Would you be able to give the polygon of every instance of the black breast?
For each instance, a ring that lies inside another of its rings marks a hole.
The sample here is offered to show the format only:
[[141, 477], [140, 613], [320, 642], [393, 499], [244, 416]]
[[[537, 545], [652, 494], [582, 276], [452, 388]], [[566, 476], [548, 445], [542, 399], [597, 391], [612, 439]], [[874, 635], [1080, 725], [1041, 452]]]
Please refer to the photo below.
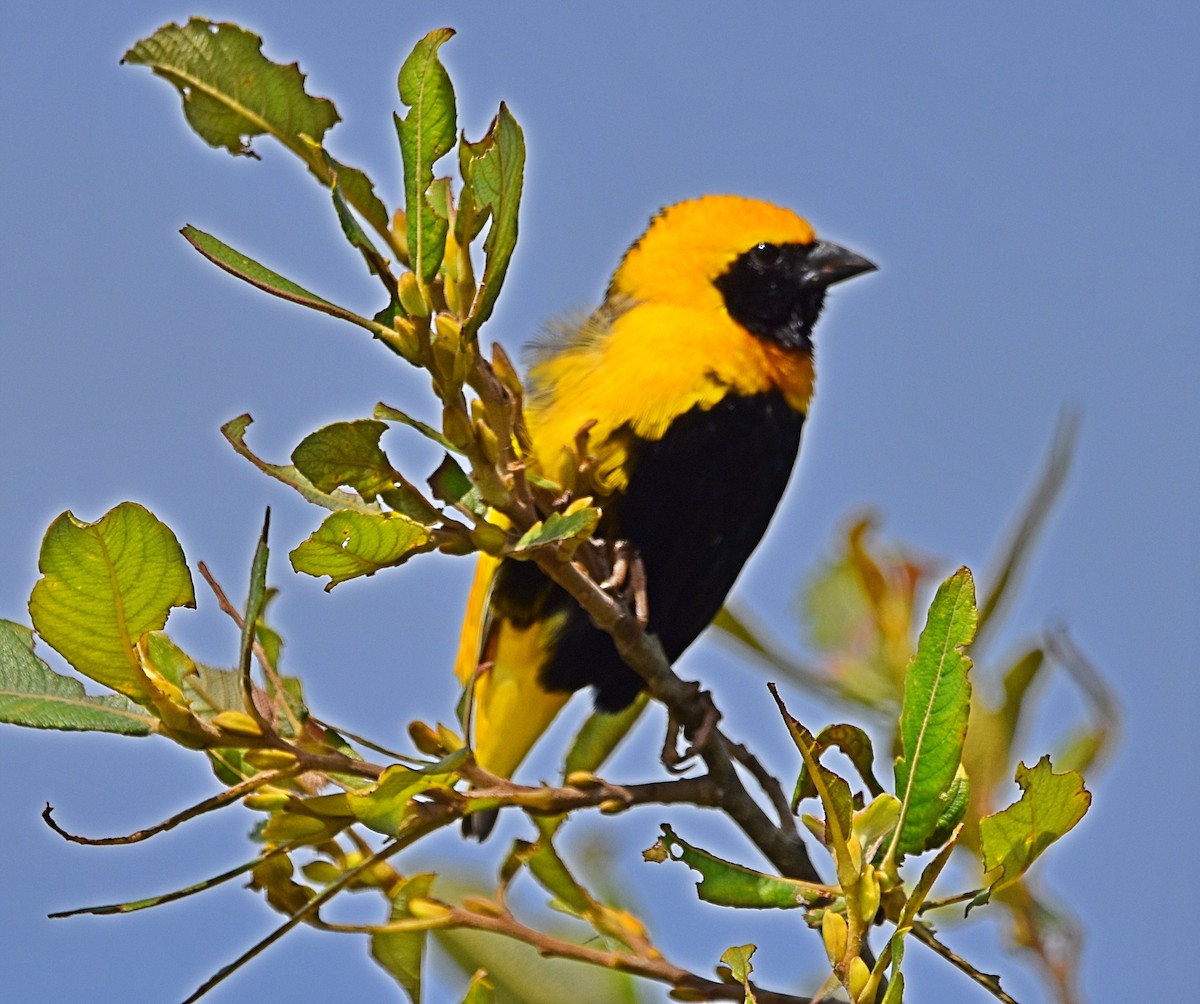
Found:
[[[785, 489], [798, 449], [804, 416], [791, 408], [777, 391], [750, 396], [728, 395], [709, 410], [695, 408], [676, 419], [660, 441], [648, 441], [628, 434], [629, 483], [626, 492], [607, 501], [597, 536], [631, 542], [642, 558], [648, 579], [649, 630], [660, 638], [669, 659], [676, 660], [715, 616], [745, 563], [763, 535]], [[626, 707], [642, 688], [642, 682], [621, 660], [610, 638], [595, 628], [570, 597], [553, 585], [531, 563], [510, 561], [501, 566], [493, 598], [497, 614], [522, 623], [563, 613], [565, 622], [540, 673], [548, 690], [571, 691], [594, 685], [596, 708], [612, 712]]]

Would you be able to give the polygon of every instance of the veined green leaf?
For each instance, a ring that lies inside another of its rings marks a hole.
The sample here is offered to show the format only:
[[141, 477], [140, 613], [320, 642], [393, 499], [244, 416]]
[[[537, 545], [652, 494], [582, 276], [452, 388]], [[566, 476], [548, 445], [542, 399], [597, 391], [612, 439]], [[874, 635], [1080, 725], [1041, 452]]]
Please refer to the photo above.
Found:
[[743, 1004], [757, 1004], [757, 999], [750, 985], [750, 976], [754, 968], [750, 960], [755, 952], [756, 946], [751, 944], [730, 947], [720, 956], [720, 960], [726, 968], [730, 977], [743, 986], [745, 993]]
[[410, 416], [406, 413], [384, 403], [380, 402], [375, 405], [374, 414], [375, 419], [399, 423], [414, 429], [431, 440], [437, 443], [449, 452], [462, 454], [462, 450], [457, 447], [442, 433], [428, 424]]
[[449, 223], [445, 215], [438, 215], [427, 195], [433, 182], [433, 165], [454, 147], [456, 136], [456, 115], [454, 91], [448, 75], [438, 59], [438, 48], [454, 35], [453, 29], [443, 28], [428, 33], [415, 47], [402, 66], [398, 78], [400, 100], [410, 109], [406, 117], [394, 116], [404, 168], [405, 202], [408, 247], [413, 271], [423, 283], [434, 279], [442, 260]]
[[42, 576], [35, 586], [29, 604], [36, 631], [83, 675], [136, 700], [146, 695], [135, 645], [143, 634], [163, 628], [172, 607], [196, 605], [192, 582], [181, 547], [169, 528], [143, 507], [134, 503], [121, 503], [95, 523], [84, 523], [66, 511], [48, 529], [38, 561]]
[[350, 322], [369, 331], [374, 335], [384, 334], [389, 337], [394, 333], [380, 323], [361, 316], [345, 308], [326, 300], [259, 263], [212, 236], [189, 225], [182, 228], [181, 233], [202, 255], [225, 271], [273, 295]]
[[970, 708], [971, 685], [968, 677], [971, 661], [964, 651], [974, 637], [976, 614], [973, 577], [964, 566], [942, 583], [935, 596], [917, 650], [906, 672], [903, 705], [900, 720], [902, 755], [895, 763], [896, 792], [902, 803], [902, 820], [891, 847], [899, 855], [923, 852], [945, 808], [942, 798], [952, 784], [961, 762]]
[[382, 514], [382, 509], [377, 505], [347, 493], [336, 491], [324, 492], [319, 489], [293, 466], [269, 464], [255, 455], [244, 442], [245, 431], [254, 421], [248, 413], [226, 422], [221, 428], [222, 433], [235, 451], [268, 475], [292, 487], [310, 502], [333, 511], [347, 510], [372, 515]]
[[388, 230], [388, 213], [363, 171], [335, 162], [320, 147], [326, 132], [340, 119], [332, 101], [305, 93], [305, 77], [295, 63], [284, 65], [270, 61], [262, 54], [262, 38], [236, 25], [193, 18], [185, 25], [169, 24], [134, 44], [121, 60], [125, 63], [148, 66], [153, 73], [169, 81], [181, 95], [185, 119], [205, 142], [235, 155], [256, 156], [247, 141], [259, 135], [270, 135], [303, 160], [308, 168], [323, 184], [332, 185], [335, 173], [341, 180], [350, 203], [382, 234]]
[[519, 211], [523, 182], [525, 151], [523, 132], [503, 102], [485, 137], [476, 144], [467, 143], [465, 137], [460, 144], [460, 169], [465, 183], [464, 202], [469, 198], [481, 215], [485, 211], [492, 218], [488, 234], [484, 242], [485, 265], [468, 318], [463, 326], [464, 341], [475, 337], [479, 327], [491, 314], [517, 241]]
[[513, 553], [527, 551], [572, 538], [585, 539], [591, 535], [599, 520], [601, 513], [597, 508], [585, 506], [568, 514], [554, 512], [549, 514], [545, 520], [537, 522], [521, 537], [513, 548]]
[[660, 862], [670, 859], [683, 862], [703, 876], [696, 887], [701, 900], [719, 905], [746, 908], [796, 908], [829, 896], [833, 891], [828, 887], [763, 873], [723, 859], [692, 845], [678, 837], [669, 825], [663, 824], [660, 840], [642, 855], [649, 861]]
[[856, 856], [851, 850], [849, 840], [852, 834], [853, 797], [845, 780], [818, 761], [822, 750], [808, 729], [788, 712], [774, 684], [768, 684], [790, 735], [802, 756], [805, 772], [809, 778], [812, 790], [820, 799], [825, 815], [825, 842], [835, 858], [839, 883], [846, 887], [857, 881], [862, 864], [861, 853]]
[[[421, 975], [423, 956], [428, 934], [425, 930], [414, 931], [376, 932], [371, 939], [371, 953], [375, 960], [396, 979], [413, 1004], [421, 1004]], [[412, 915], [408, 908], [409, 900], [429, 898], [436, 875], [429, 873], [422, 873], [405, 878], [390, 892], [391, 906], [390, 921], [408, 920]]]
[[123, 695], [88, 695], [78, 680], [56, 673], [42, 660], [35, 655], [32, 630], [8, 620], [0, 620], [0, 722], [28, 727], [72, 731], [99, 731], [136, 736], [148, 735], [156, 728], [156, 720]]
[[459, 504], [478, 515], [485, 515], [488, 507], [483, 504], [478, 489], [448, 452], [440, 465], [427, 480], [436, 498], [451, 505]]
[[291, 458], [296, 469], [320, 491], [330, 493], [342, 486], [349, 487], [369, 501], [394, 487], [396, 472], [379, 444], [380, 437], [387, 427], [383, 421], [361, 420], [349, 422], [335, 422], [308, 435], [293, 451]]
[[153, 73], [169, 81], [181, 94], [186, 120], [206, 143], [238, 155], [253, 155], [246, 139], [268, 133], [297, 151], [303, 135], [321, 143], [326, 131], [340, 119], [331, 101], [305, 94], [304, 77], [295, 63], [286, 66], [269, 61], [261, 52], [262, 38], [235, 25], [191, 18], [185, 26], [170, 24], [134, 44], [123, 57], [121, 62], [149, 66]]
[[291, 454], [296, 469], [320, 491], [332, 494], [342, 485], [351, 488], [367, 501], [380, 498], [398, 512], [426, 525], [432, 525], [440, 520], [440, 512], [412, 486], [402, 476], [393, 466], [378, 443], [387, 426], [377, 419], [333, 423], [307, 436]]
[[289, 556], [296, 571], [315, 576], [330, 576], [327, 590], [349, 579], [372, 575], [381, 569], [401, 564], [414, 554], [432, 548], [431, 538], [425, 526], [397, 512], [373, 514], [349, 511], [333, 512], [312, 535], [294, 549]]
[[1018, 765], [1015, 780], [1022, 790], [1021, 799], [1007, 808], [980, 820], [980, 840], [984, 867], [991, 879], [992, 890], [1005, 886], [1019, 878], [1045, 849], [1075, 826], [1090, 807], [1092, 795], [1085, 787], [1082, 776], [1074, 771], [1054, 773], [1049, 756], [1043, 756], [1033, 768]]
[[[814, 738], [819, 756], [830, 747], [838, 747], [854, 764], [872, 796], [880, 795], [884, 790], [873, 774], [873, 746], [867, 733], [859, 727], [843, 723], [827, 726]], [[805, 798], [812, 797], [817, 794], [808, 771], [804, 771], [799, 776], [793, 798], [793, 807]]]
[[435, 788], [448, 788], [456, 777], [450, 772], [439, 773], [396, 765], [387, 768], [374, 785], [340, 795], [326, 796], [330, 801], [344, 799], [349, 813], [370, 829], [388, 836], [395, 836], [412, 811], [412, 801], [415, 796]]

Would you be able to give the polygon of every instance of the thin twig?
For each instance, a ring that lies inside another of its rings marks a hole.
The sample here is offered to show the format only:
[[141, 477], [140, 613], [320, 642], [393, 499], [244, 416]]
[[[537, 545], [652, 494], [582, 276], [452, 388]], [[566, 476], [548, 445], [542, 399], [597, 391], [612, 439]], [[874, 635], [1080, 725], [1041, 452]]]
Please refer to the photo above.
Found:
[[998, 999], [1006, 1004], [1019, 1004], [1013, 998], [1001, 989], [999, 975], [983, 973], [937, 939], [927, 925], [917, 922], [911, 929], [912, 935], [964, 973]]
[[457, 816], [447, 807], [425, 802], [418, 806], [396, 839], [372, 856], [344, 872], [320, 893], [295, 912], [281, 925], [229, 964], [220, 969], [182, 1003], [193, 1004], [244, 965], [269, 947], [301, 923], [317, 918], [317, 910], [365, 872], [394, 855], [425, 835], [452, 822]]
[[743, 744], [735, 743], [723, 733], [718, 732], [719, 737], [732, 757], [739, 763], [753, 776], [772, 803], [778, 815], [780, 827], [790, 833], [797, 833], [795, 821], [790, 802], [782, 787], [781, 782], [766, 770], [758, 759]]
[[[268, 679], [274, 687], [283, 711], [295, 735], [300, 735], [301, 724], [294, 714], [286, 697], [282, 682], [262, 645], [255, 636], [252, 644], [255, 657]], [[233, 620], [240, 630], [244, 624], [244, 619], [241, 613], [228, 599], [222, 588], [203, 561], [199, 561], [198, 569], [217, 599], [219, 608]], [[252, 712], [258, 709], [252, 700]]]
[[129, 913], [173, 902], [210, 889], [240, 876], [269, 859], [288, 852], [304, 844], [305, 840], [298, 840], [271, 848], [250, 861], [205, 880], [171, 892], [124, 903], [79, 908], [48, 914], [49, 919], [59, 919], [82, 915], [109, 915]]
[[472, 785], [468, 791], [455, 793], [464, 800], [499, 800], [505, 805], [514, 805], [539, 815], [556, 815], [582, 808], [603, 806], [606, 812], [614, 812], [644, 804], [688, 804], [703, 807], [720, 807], [717, 787], [709, 776], [627, 785], [614, 784], [597, 778], [585, 786], [532, 786], [522, 785], [483, 770], [474, 764], [468, 764], [456, 771]]
[[304, 768], [298, 766], [265, 771], [230, 787], [218, 794], [192, 806], [151, 827], [122, 836], [99, 838], [91, 838], [69, 833], [52, 818], [53, 807], [47, 802], [42, 814], [43, 819], [49, 827], [65, 839], [74, 843], [91, 846], [125, 845], [142, 841], [173, 828], [188, 820], [238, 800], [259, 787], [301, 773]]

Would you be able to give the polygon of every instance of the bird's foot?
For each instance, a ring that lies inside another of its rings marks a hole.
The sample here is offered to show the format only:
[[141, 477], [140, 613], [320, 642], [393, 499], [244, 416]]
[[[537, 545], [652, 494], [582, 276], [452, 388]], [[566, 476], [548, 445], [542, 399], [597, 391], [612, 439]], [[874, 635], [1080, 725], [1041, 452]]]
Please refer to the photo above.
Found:
[[[693, 692], [693, 699], [704, 704], [701, 720], [695, 728], [686, 728], [672, 709], [668, 714], [668, 725], [661, 756], [664, 766], [672, 773], [683, 773], [694, 759], [701, 754], [716, 733], [721, 716], [709, 692], [701, 690], [698, 683], [690, 681], [687, 685]], [[691, 742], [681, 754], [678, 747], [681, 733]]]

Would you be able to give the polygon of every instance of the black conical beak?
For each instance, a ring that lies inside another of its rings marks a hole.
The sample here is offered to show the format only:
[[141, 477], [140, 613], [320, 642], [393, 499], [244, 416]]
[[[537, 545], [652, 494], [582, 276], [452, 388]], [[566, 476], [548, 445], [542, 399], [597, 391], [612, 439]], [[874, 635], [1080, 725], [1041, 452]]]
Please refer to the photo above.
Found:
[[818, 241], [805, 257], [802, 281], [806, 284], [826, 287], [864, 273], [877, 270], [877, 266], [867, 258], [845, 247], [827, 241]]

